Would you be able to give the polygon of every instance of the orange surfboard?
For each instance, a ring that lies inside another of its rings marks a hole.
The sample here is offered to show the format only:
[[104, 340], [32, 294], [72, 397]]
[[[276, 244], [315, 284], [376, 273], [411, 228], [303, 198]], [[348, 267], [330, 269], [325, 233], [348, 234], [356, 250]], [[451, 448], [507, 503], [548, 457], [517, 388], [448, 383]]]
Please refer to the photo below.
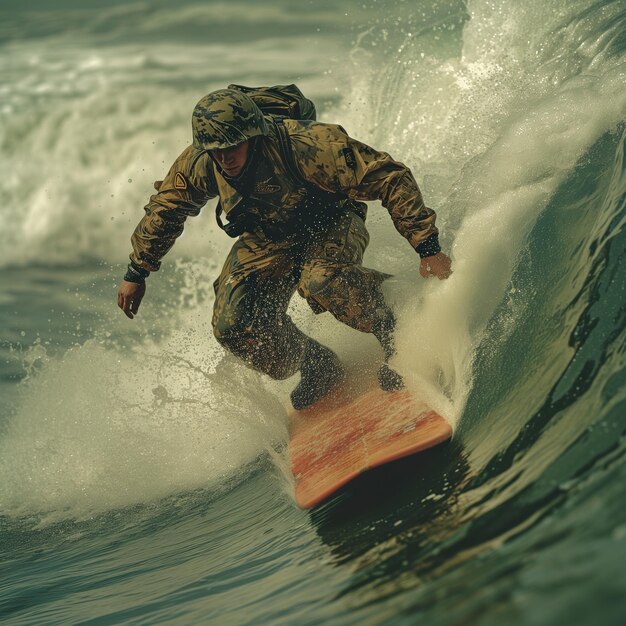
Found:
[[369, 469], [432, 447], [451, 438], [452, 430], [449, 424], [437, 413], [406, 390], [391, 393], [376, 389], [342, 404], [336, 399], [325, 399], [306, 409], [290, 412], [289, 443], [290, 466], [295, 480], [295, 495], [298, 506], [305, 509], [314, 507], [355, 477]]

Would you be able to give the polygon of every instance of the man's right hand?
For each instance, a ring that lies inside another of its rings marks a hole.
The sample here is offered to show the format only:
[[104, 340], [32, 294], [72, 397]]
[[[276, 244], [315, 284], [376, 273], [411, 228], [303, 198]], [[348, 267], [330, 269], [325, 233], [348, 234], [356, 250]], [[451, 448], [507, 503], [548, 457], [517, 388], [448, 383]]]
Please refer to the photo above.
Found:
[[118, 305], [129, 319], [133, 319], [136, 314], [137, 314], [141, 301], [145, 295], [146, 287], [145, 283], [136, 283], [122, 280], [118, 293]]
[[422, 258], [420, 265], [420, 273], [424, 278], [428, 278], [431, 276], [435, 276], [441, 280], [446, 279], [452, 274], [451, 265], [451, 260], [447, 255], [442, 252], [440, 252], [434, 255]]

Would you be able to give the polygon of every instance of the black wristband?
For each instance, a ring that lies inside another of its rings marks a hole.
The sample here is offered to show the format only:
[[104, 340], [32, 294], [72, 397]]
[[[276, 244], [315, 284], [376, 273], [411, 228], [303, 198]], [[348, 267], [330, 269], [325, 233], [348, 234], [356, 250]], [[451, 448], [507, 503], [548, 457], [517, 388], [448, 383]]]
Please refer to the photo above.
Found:
[[145, 283], [145, 279], [149, 276], [150, 272], [142, 268], [131, 261], [128, 266], [126, 273], [123, 278], [126, 282], [140, 283], [138, 284]]
[[439, 244], [438, 237], [438, 233], [434, 233], [422, 242], [415, 248], [421, 258], [433, 256], [441, 252], [441, 248]]

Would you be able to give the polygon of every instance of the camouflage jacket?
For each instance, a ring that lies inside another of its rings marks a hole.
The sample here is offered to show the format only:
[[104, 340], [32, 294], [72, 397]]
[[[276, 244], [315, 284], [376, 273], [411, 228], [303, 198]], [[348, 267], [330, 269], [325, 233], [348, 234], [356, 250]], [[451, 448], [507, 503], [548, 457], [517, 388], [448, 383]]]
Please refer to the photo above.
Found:
[[[246, 210], [257, 214], [264, 220], [275, 223], [290, 221], [301, 202], [310, 191], [304, 183], [353, 200], [366, 201], [379, 200], [389, 212], [396, 228], [423, 257], [439, 251], [434, 211], [425, 206], [418, 186], [408, 167], [392, 159], [387, 153], [378, 151], [350, 137], [341, 126], [310, 121], [283, 120], [290, 139], [293, 155], [303, 180], [297, 181], [291, 174], [279, 147], [277, 123], [268, 115], [269, 134], [262, 142], [253, 188], [247, 200]], [[175, 161], [156, 193], [145, 207], [145, 214], [132, 235], [133, 252], [129, 255], [132, 262], [146, 271], [159, 270], [161, 260], [181, 233], [187, 216], [196, 216], [208, 200], [218, 196], [226, 216], [242, 202], [243, 196], [227, 182], [208, 153], [189, 145]]]

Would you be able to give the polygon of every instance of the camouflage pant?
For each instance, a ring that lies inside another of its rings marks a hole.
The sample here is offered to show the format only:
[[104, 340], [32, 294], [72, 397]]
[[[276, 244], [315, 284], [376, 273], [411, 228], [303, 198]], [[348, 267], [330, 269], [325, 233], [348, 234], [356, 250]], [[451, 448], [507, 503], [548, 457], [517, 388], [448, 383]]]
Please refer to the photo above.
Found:
[[219, 342], [252, 367], [277, 379], [284, 379], [295, 373], [300, 367], [307, 338], [294, 324], [286, 312], [291, 298], [296, 290], [305, 298], [316, 313], [328, 311], [342, 322], [360, 331], [386, 334], [393, 325], [393, 314], [385, 302], [379, 287], [387, 275], [361, 266], [369, 237], [363, 219], [351, 212], [345, 212], [325, 232], [297, 242], [272, 242], [253, 233], [244, 233], [234, 245], [214, 286], [216, 295], [212, 322], [215, 336]]

